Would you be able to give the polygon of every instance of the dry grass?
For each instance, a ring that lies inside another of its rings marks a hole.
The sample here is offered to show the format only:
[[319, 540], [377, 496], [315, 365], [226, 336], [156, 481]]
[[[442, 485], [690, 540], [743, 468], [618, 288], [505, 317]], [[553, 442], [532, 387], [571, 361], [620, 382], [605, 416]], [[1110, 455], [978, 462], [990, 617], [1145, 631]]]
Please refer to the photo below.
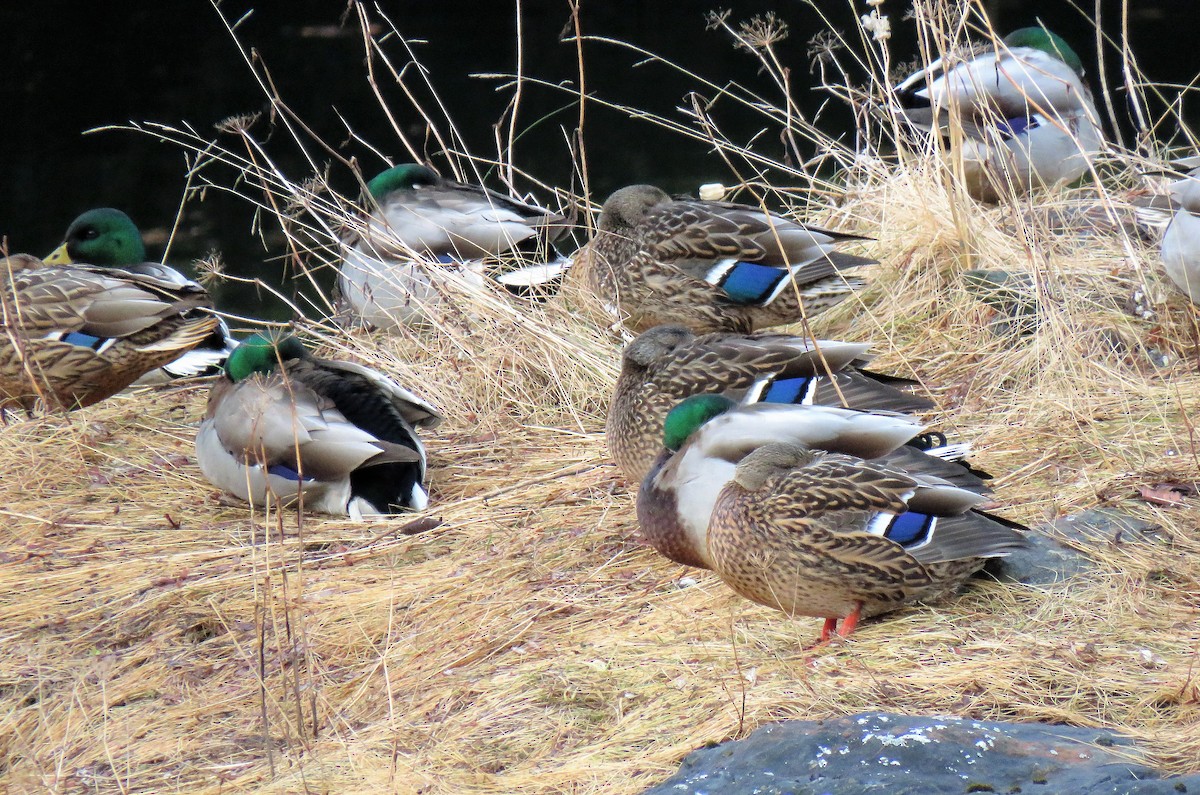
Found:
[[[1086, 507], [1111, 504], [1162, 526], [1153, 542], [1097, 544], [1095, 575], [1046, 589], [979, 582], [951, 605], [911, 608], [865, 625], [845, 644], [805, 653], [819, 622], [790, 620], [734, 597], [715, 577], [669, 564], [638, 541], [631, 490], [607, 459], [601, 430], [621, 343], [586, 317], [554, 306], [517, 312], [501, 301], [472, 302], [428, 332], [389, 337], [310, 326], [331, 353], [375, 364], [444, 408], [449, 418], [429, 439], [434, 527], [412, 536], [414, 516], [366, 525], [288, 513], [264, 515], [218, 495], [195, 468], [190, 447], [205, 398], [204, 385], [124, 395], [71, 415], [12, 422], [0, 434], [0, 778], [12, 792], [635, 793], [667, 776], [689, 750], [786, 718], [816, 718], [873, 709], [1114, 727], [1135, 737], [1171, 771], [1195, 771], [1200, 757], [1200, 503], [1158, 507], [1136, 499], [1137, 486], [1198, 479], [1194, 417], [1200, 416], [1196, 311], [1169, 288], [1150, 245], [1123, 233], [1084, 237], [1056, 235], [1026, 220], [1021, 203], [979, 208], [925, 164], [885, 168], [876, 162], [839, 187], [840, 200], [812, 217], [876, 236], [871, 288], [812, 324], [814, 334], [874, 341], [880, 370], [919, 376], [941, 405], [936, 424], [976, 444], [976, 463], [994, 472], [1003, 514], [1032, 525]], [[352, 222], [351, 204], [263, 168], [247, 169], [271, 197], [285, 196], [302, 208], [275, 215], [306, 260], [329, 259], [337, 226]], [[992, 311], [962, 288], [961, 272], [974, 266], [1031, 273], [1043, 306], [1041, 329], [1020, 341], [991, 334]], [[1135, 288], [1148, 294], [1155, 318], [1137, 319], [1122, 308]], [[1170, 354], [1167, 367], [1150, 364], [1149, 347]]]

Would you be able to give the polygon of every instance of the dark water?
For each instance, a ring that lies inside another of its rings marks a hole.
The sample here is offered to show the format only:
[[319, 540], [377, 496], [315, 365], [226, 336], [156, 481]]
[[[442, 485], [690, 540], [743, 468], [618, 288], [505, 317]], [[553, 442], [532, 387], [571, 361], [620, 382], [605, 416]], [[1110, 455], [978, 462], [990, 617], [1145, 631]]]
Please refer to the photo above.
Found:
[[[213, 5], [190, 0], [181, 2], [3, 4], [0, 15], [6, 53], [1, 90], [7, 117], [0, 136], [0, 160], [7, 190], [0, 192], [0, 229], [11, 250], [45, 254], [58, 243], [69, 220], [84, 209], [106, 205], [124, 208], [147, 233], [151, 254], [158, 256], [183, 197], [187, 159], [180, 147], [126, 130], [83, 134], [98, 126], [147, 121], [191, 126], [204, 137], [218, 137], [213, 125], [233, 115], [268, 111], [265, 95], [237, 45], [265, 66], [287, 106], [337, 155], [304, 141], [321, 166], [332, 161], [331, 185], [353, 196], [356, 180], [336, 158], [355, 158], [367, 176], [406, 156], [367, 81], [363, 42], [355, 12], [343, 3], [311, 0], [257, 6], [244, 0]], [[471, 153], [494, 155], [494, 129], [511, 95], [474, 73], [510, 73], [516, 69], [517, 5], [511, 2], [384, 2], [386, 13], [412, 45]], [[705, 29], [710, 2], [582, 0], [583, 33], [631, 42], [719, 83], [735, 81], [778, 103], [781, 96], [750, 55], [735, 48], [725, 33]], [[728, 168], [707, 146], [590, 102], [584, 132], [593, 196], [600, 199], [619, 186], [644, 180], [674, 191], [693, 191], [701, 182], [730, 180]], [[219, 250], [231, 270], [281, 283], [282, 238], [275, 227], [255, 224], [255, 207], [241, 196], [209, 190], [188, 200], [170, 257], [177, 264]], [[686, 94], [702, 88], [693, 80], [616, 45], [593, 41], [584, 44], [587, 89], [596, 96], [675, 118]], [[1188, 84], [1200, 67], [1193, 54], [1200, 4], [1192, 2], [1133, 2], [1128, 23], [1130, 45], [1142, 69], [1155, 82]], [[569, 93], [527, 84], [518, 113], [517, 165], [554, 185], [570, 185], [573, 161], [562, 131], [575, 127], [578, 109]], [[519, 3], [525, 74], [553, 83], [577, 80], [576, 46], [561, 39], [572, 18], [566, 0], [525, 0]], [[1101, 70], [1090, 21], [1065, 2], [994, 0], [986, 5], [1002, 32], [1040, 20], [1072, 42], [1094, 76], [1103, 73], [1120, 88], [1119, 60], [1110, 46]], [[810, 115], [828, 98], [810, 90], [808, 39], [826, 26], [811, 4], [791, 2], [728, 2], [734, 20], [772, 11], [791, 28], [777, 52], [791, 70], [793, 94]], [[292, 179], [303, 179], [312, 169], [292, 138], [265, 113], [253, 128], [268, 154]], [[382, 92], [402, 129], [425, 146], [435, 165], [443, 164], [432, 141], [425, 142], [422, 120], [395, 85], [381, 78]], [[217, 297], [222, 306], [256, 315], [284, 316], [282, 306], [245, 288], [223, 289]], [[731, 139], [748, 141], [762, 128], [762, 120], [725, 101], [713, 112]], [[915, 53], [911, 24], [901, 20], [906, 5], [889, 0], [882, 8], [893, 20], [893, 57], [902, 63]], [[1087, 9], [1110, 35], [1120, 37], [1122, 3], [1105, 0]], [[816, 4], [835, 25], [846, 30], [865, 6], [838, 1]], [[1134, 130], [1123, 93], [1114, 92], [1122, 136], [1128, 143]], [[834, 104], [820, 118], [824, 130], [849, 125], [847, 111]], [[777, 134], [756, 140], [755, 148], [774, 158], [785, 154]], [[381, 45], [401, 65], [408, 59], [398, 41]], [[233, 186], [235, 174], [217, 172], [213, 178]], [[1199, 116], [1192, 100], [1183, 106], [1190, 120]], [[236, 37], [227, 30], [221, 16], [238, 23]], [[347, 135], [347, 125], [380, 152]], [[1156, 135], [1168, 139], [1175, 131], [1162, 127]]]

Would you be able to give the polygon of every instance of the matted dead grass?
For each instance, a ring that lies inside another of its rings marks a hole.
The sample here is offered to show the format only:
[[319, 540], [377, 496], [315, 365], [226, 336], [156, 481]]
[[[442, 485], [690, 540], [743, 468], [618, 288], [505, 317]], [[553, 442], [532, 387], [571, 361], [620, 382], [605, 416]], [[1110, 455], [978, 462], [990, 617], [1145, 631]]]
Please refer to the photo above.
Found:
[[[865, 625], [845, 644], [808, 653], [818, 621], [793, 621], [734, 597], [714, 576], [673, 565], [640, 544], [630, 490], [607, 459], [601, 431], [621, 345], [602, 328], [552, 308], [516, 316], [501, 312], [410, 338], [328, 334], [329, 351], [376, 364], [445, 407], [450, 419], [429, 438], [434, 528], [417, 516], [365, 525], [288, 513], [263, 515], [219, 496], [195, 468], [190, 444], [206, 397], [203, 385], [125, 395], [72, 415], [13, 422], [0, 430], [4, 540], [0, 572], [0, 768], [15, 791], [633, 793], [663, 778], [698, 745], [741, 736], [766, 721], [839, 715], [869, 708], [1113, 727], [1137, 737], [1171, 771], [1196, 770], [1200, 751], [1200, 687], [1197, 683], [1200, 513], [1193, 497], [1180, 506], [1156, 507], [1133, 498], [1139, 485], [1197, 480], [1192, 420], [1200, 411], [1193, 310], [1167, 288], [1148, 246], [1126, 238], [1088, 238], [1064, 250], [1064, 240], [999, 234], [1006, 209], [982, 210], [970, 219], [977, 264], [1032, 272], [1050, 296], [1039, 333], [1017, 342], [987, 332], [988, 309], [957, 282], [967, 242], [930, 202], [879, 186], [841, 209], [881, 236], [869, 249], [882, 260], [860, 300], [819, 319], [812, 331], [877, 341], [879, 370], [919, 375], [942, 406], [936, 424], [977, 444], [976, 463], [995, 472], [1004, 515], [1033, 524], [1091, 505], [1114, 505], [1162, 526], [1154, 542], [1099, 545], [1095, 575], [1046, 589], [979, 582], [953, 604], [908, 609]], [[1157, 295], [1158, 320], [1137, 320], [1119, 310], [1119, 298], [1136, 284]], [[1141, 347], [1152, 343], [1174, 356], [1166, 368], [1152, 365]]]
[[[123, 395], [70, 415], [14, 420], [0, 429], [0, 777], [11, 792], [366, 793], [634, 793], [665, 778], [697, 746], [743, 736], [767, 721], [835, 716], [868, 709], [1111, 727], [1135, 737], [1168, 771], [1200, 771], [1200, 503], [1194, 493], [1177, 505], [1153, 505], [1137, 497], [1139, 487], [1200, 480], [1194, 421], [1200, 415], [1199, 316], [1162, 277], [1153, 245], [1122, 229], [1090, 237], [1055, 234], [1028, 217], [1033, 201], [982, 208], [956, 192], [940, 171], [915, 161], [897, 169], [879, 160], [832, 187], [810, 219], [875, 237], [862, 251], [878, 258], [868, 289], [811, 323], [811, 334], [873, 341], [880, 371], [919, 377], [939, 406], [932, 424], [975, 445], [974, 463], [992, 472], [1001, 514], [1034, 525], [1089, 507], [1110, 505], [1160, 525], [1156, 537], [1089, 545], [1096, 572], [1049, 588], [978, 582], [951, 604], [913, 607], [863, 624], [849, 642], [809, 652], [820, 622], [792, 620], [736, 597], [709, 573], [687, 570], [661, 558], [638, 540], [631, 489], [607, 458], [601, 429], [622, 343], [576, 304], [514, 309], [500, 298], [468, 301], [429, 331], [392, 337], [306, 325], [328, 353], [377, 366], [443, 408], [449, 420], [426, 437], [431, 457], [431, 509], [423, 515], [367, 524], [251, 509], [214, 491], [195, 467], [191, 443], [205, 402], [205, 384]], [[246, 136], [248, 156], [218, 155], [257, 179], [271, 201], [258, 199], [304, 254], [327, 262], [355, 208], [315, 183], [289, 183], [268, 165], [253, 173], [254, 145]], [[995, 312], [963, 286], [969, 268], [999, 268], [1031, 275], [1043, 320], [1036, 333], [1019, 339], [991, 332]], [[1038, 211], [1094, 195], [1037, 198]], [[1134, 316], [1125, 308], [1136, 291], [1154, 315]], [[1125, 195], [1115, 188], [1100, 197], [1117, 212]], [[780, 184], [771, 205], [795, 196]]]

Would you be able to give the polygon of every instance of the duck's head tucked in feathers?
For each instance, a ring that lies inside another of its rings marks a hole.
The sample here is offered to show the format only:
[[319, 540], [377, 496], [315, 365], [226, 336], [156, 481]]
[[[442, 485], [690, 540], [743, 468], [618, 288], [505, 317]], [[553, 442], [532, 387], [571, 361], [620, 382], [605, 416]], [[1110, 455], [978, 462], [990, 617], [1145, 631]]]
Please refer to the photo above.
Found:
[[652, 210], [671, 201], [671, 197], [667, 193], [652, 185], [637, 184], [625, 187], [614, 192], [604, 203], [598, 222], [598, 228], [602, 231], [619, 233], [631, 230], [644, 221]]
[[311, 358], [309, 351], [296, 337], [279, 332], [260, 332], [244, 340], [228, 358], [225, 365], [225, 373], [231, 382], [238, 383], [255, 373], [269, 375], [275, 372], [282, 363], [292, 360]]
[[412, 163], [398, 165], [388, 169], [375, 176], [367, 184], [368, 192], [377, 202], [381, 201], [389, 194], [395, 191], [408, 191], [439, 184], [442, 180], [433, 170], [424, 165]]
[[519, 201], [485, 187], [444, 178], [425, 165], [405, 162], [382, 171], [367, 183], [366, 212], [359, 233], [348, 240], [339, 274], [338, 287], [350, 311], [367, 324], [381, 328], [427, 325], [444, 313], [458, 311], [456, 297], [464, 293], [487, 294], [492, 280], [512, 295], [533, 299], [544, 299], [556, 291], [571, 263], [552, 244], [568, 230], [564, 217], [543, 207]]
[[673, 452], [678, 452], [691, 435], [708, 421], [729, 411], [737, 405], [732, 399], [719, 394], [704, 394], [690, 397], [682, 401], [668, 413], [664, 421], [663, 430], [664, 447]]
[[1039, 50], [1053, 56], [1067, 65], [1079, 76], [1084, 75], [1084, 67], [1080, 57], [1061, 36], [1041, 26], [1032, 26], [1018, 29], [1005, 36], [1003, 40], [1006, 46], [1011, 49], [1020, 48], [1027, 48]]

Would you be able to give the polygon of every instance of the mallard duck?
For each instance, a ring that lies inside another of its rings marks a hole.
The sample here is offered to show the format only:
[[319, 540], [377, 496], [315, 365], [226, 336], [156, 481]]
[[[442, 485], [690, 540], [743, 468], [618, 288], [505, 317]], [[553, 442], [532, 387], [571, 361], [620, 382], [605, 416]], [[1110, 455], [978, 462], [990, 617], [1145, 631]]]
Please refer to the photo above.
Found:
[[367, 184], [369, 201], [373, 208], [361, 234], [350, 241], [340, 269], [339, 290], [356, 315], [373, 326], [386, 328], [427, 322], [429, 308], [444, 304], [449, 294], [482, 290], [489, 276], [515, 295], [538, 297], [550, 294], [571, 264], [552, 245], [569, 227], [562, 216], [537, 206], [516, 201], [484, 187], [444, 179], [429, 168], [418, 164], [402, 164], [381, 172]]
[[[1172, 183], [1170, 187], [1170, 197], [1176, 210], [1163, 235], [1161, 246], [1161, 255], [1166, 273], [1173, 283], [1195, 304], [1200, 304], [1200, 167], [1193, 167], [1185, 177]], [[1189, 159], [1182, 164], [1193, 164], [1194, 160]]]
[[800, 336], [766, 333], [750, 334], [716, 333], [698, 336], [681, 326], [662, 325], [644, 332], [626, 346], [606, 425], [606, 439], [610, 453], [629, 483], [640, 483], [661, 449], [663, 419], [678, 402], [693, 394], [720, 393], [744, 403], [765, 402], [809, 404], [907, 412], [924, 412], [934, 407], [931, 401], [905, 391], [916, 382], [866, 371], [868, 345], [835, 341], [816, 341]]
[[994, 201], [1002, 196], [1026, 193], [1032, 186], [1047, 186], [1074, 181], [1088, 171], [1090, 158], [1104, 149], [1104, 138], [1091, 93], [1083, 79], [1084, 72], [1080, 58], [1061, 37], [1039, 26], [1015, 30], [994, 48], [984, 48], [963, 59], [941, 58], [896, 86], [902, 115], [916, 128], [952, 137], [956, 128], [961, 131], [961, 157], [968, 191], [979, 200]]
[[425, 448], [413, 428], [433, 428], [444, 418], [430, 404], [381, 374], [358, 364], [317, 358], [294, 336], [259, 333], [242, 342], [228, 358], [222, 375], [214, 383], [196, 441], [198, 463], [209, 482], [259, 507], [271, 500], [289, 503], [301, 500], [307, 509], [356, 519], [427, 507]]
[[14, 255], [3, 260], [1, 301], [6, 334], [0, 335], [0, 409], [18, 405], [30, 413], [39, 398], [50, 406], [72, 409], [91, 405], [125, 388], [146, 373], [160, 367], [203, 342], [218, 324], [217, 318], [196, 311], [212, 305], [207, 292], [193, 283], [181, 285], [154, 275], [87, 266], [54, 266], [28, 255]]
[[875, 261], [832, 251], [836, 243], [864, 238], [808, 226], [756, 207], [719, 201], [674, 199], [652, 185], [632, 185], [616, 191], [604, 202], [598, 224], [598, 235], [589, 247], [588, 285], [608, 311], [631, 332], [639, 333], [660, 324], [681, 325], [696, 333], [727, 331], [746, 333], [756, 329], [798, 321], [840, 301], [862, 285], [862, 281], [845, 277], [841, 271]]
[[1021, 526], [977, 510], [987, 499], [981, 480], [956, 461], [966, 454], [961, 444], [927, 452], [903, 445], [921, 427], [907, 417], [824, 407], [763, 404], [739, 406], [724, 396], [704, 395], [683, 400], [668, 416], [663, 433], [666, 449], [644, 481], [638, 499], [638, 518], [652, 545], [676, 561], [711, 568], [740, 595], [789, 614], [824, 617], [823, 642], [844, 618], [839, 634], [850, 635], [860, 617], [880, 614], [914, 601], [933, 600], [952, 593], [989, 558], [1006, 555], [1026, 545]]
[[[640, 486], [637, 499], [637, 513], [643, 533], [649, 543], [668, 558], [693, 567], [712, 568], [706, 542], [707, 524], [714, 502], [723, 485], [729, 481], [739, 460], [758, 446], [773, 443], [792, 443], [869, 458], [888, 456], [921, 461], [931, 456], [960, 461], [968, 451], [966, 445], [925, 445], [927, 452], [907, 444], [919, 438], [926, 429], [916, 418], [898, 413], [847, 409], [828, 406], [775, 403], [738, 404], [726, 395], [704, 394], [687, 397], [669, 412], [663, 424], [663, 446]], [[949, 470], [958, 485], [985, 493], [984, 475], [959, 462]]]
[[[199, 285], [174, 268], [161, 263], [146, 262], [146, 253], [141, 233], [130, 217], [120, 210], [109, 208], [99, 208], [85, 212], [72, 221], [60, 246], [46, 258], [45, 262], [52, 265], [85, 264], [144, 274], [185, 287], [199, 289]], [[160, 383], [179, 378], [216, 374], [236, 344], [225, 322], [218, 318], [210, 336], [175, 360], [142, 376], [136, 383]]]

